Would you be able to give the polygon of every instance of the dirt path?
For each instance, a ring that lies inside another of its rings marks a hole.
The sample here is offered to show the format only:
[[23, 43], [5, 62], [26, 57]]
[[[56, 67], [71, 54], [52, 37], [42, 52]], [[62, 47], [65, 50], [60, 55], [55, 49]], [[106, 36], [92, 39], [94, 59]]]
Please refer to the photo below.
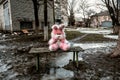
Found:
[[78, 37], [74, 39], [70, 40], [70, 41], [74, 42], [78, 40], [80, 40], [88, 35], [89, 34], [85, 34], [80, 37]]

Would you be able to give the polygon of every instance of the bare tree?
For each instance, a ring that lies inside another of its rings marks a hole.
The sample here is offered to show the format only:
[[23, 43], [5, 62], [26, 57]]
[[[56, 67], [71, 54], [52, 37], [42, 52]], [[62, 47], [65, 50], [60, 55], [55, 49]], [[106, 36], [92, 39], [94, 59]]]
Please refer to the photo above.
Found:
[[44, 27], [44, 41], [47, 41], [48, 39], [48, 15], [47, 4], [47, 0], [44, 0], [44, 24], [45, 22]]
[[97, 8], [101, 11], [105, 11], [106, 9], [106, 5], [98, 1], [95, 6], [97, 7], [95, 8]]
[[112, 20], [113, 28], [113, 33], [118, 34], [119, 32], [120, 26], [119, 17], [120, 19], [119, 15], [120, 17], [120, 0], [102, 0], [102, 3], [103, 1], [105, 5], [106, 3], [106, 6], [109, 12], [110, 16]]
[[[68, 11], [69, 13], [68, 8], [68, 3], [70, 3], [66, 0], [60, 0], [62, 1], [59, 0], [60, 2], [59, 6], [61, 7], [61, 14], [68, 17], [69, 16]], [[56, 5], [56, 7], [57, 7], [57, 6]]]
[[85, 18], [88, 16], [86, 15], [90, 13], [88, 13], [89, 11], [90, 3], [89, 5], [88, 0], [80, 0], [79, 2], [79, 6], [77, 11], [79, 12], [77, 13], [82, 13], [84, 21], [85, 23]]
[[86, 27], [90, 27], [91, 21], [91, 17], [90, 19], [91, 15], [92, 15], [96, 13], [94, 10], [90, 9], [87, 11], [86, 12], [87, 16], [86, 14], [87, 18], [86, 22], [85, 20]]
[[39, 24], [38, 12], [39, 8], [39, 0], [32, 0], [34, 8], [34, 12], [35, 20], [35, 28], [36, 34], [38, 32]]
[[[59, 0], [59, 4], [58, 8], [60, 5], [61, 9], [61, 14], [62, 16], [66, 16], [68, 19], [69, 25], [71, 26], [72, 25], [73, 26], [75, 21], [74, 17], [75, 11], [74, 9], [78, 0]], [[56, 7], [57, 7], [57, 6], [56, 5]]]
[[72, 0], [68, 2], [68, 16], [69, 14], [68, 18], [69, 22], [68, 24], [71, 26], [73, 26], [75, 22], [75, 16], [74, 15], [76, 11], [74, 9], [76, 5], [77, 1], [78, 0]]
[[114, 33], [118, 34], [119, 32], [119, 36], [118, 40], [117, 45], [112, 54], [111, 55], [112, 57], [116, 57], [116, 56], [120, 55], [120, 20], [119, 22], [120, 18], [120, 0], [102, 0], [106, 5], [107, 8], [109, 12], [110, 16], [111, 17], [114, 28]]
[[55, 24], [55, 1], [53, 0], [53, 7], [52, 5], [53, 11], [53, 18]]
[[[36, 28], [35, 29], [37, 33], [39, 29], [38, 30], [39, 26], [39, 21], [38, 14], [40, 5], [44, 5], [44, 41], [47, 41], [48, 39], [48, 9], [47, 11], [48, 7], [51, 7], [53, 10], [53, 19], [54, 19], [54, 0], [37, 0], [32, 0], [34, 8], [35, 22], [36, 27], [35, 25]], [[51, 4], [51, 1], [53, 2], [53, 4]], [[42, 3], [41, 4], [41, 2], [42, 2]]]

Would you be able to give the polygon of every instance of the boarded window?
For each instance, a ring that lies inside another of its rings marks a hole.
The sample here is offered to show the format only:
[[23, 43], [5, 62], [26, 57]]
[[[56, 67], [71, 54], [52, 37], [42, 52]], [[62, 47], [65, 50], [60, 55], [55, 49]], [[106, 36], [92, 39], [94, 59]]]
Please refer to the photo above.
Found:
[[22, 21], [24, 22], [20, 22], [20, 28], [23, 29], [32, 29], [33, 28], [32, 23], [33, 22], [26, 22]]

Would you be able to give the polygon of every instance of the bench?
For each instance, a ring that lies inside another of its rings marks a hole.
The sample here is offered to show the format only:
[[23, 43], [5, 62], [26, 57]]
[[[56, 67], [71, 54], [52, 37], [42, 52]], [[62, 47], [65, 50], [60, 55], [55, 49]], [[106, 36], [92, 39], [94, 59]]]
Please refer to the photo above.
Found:
[[68, 52], [73, 52], [73, 62], [75, 62], [77, 67], [78, 67], [78, 53], [81, 51], [85, 51], [80, 47], [73, 47], [66, 51], [59, 50], [55, 51], [51, 51], [46, 47], [40, 47], [36, 48], [31, 48], [29, 52], [29, 54], [36, 54], [37, 55], [36, 60], [37, 58], [36, 63], [36, 67], [37, 71], [41, 70], [39, 68], [40, 61], [39, 60], [39, 55], [41, 54], [42, 55], [44, 53], [55, 53]]

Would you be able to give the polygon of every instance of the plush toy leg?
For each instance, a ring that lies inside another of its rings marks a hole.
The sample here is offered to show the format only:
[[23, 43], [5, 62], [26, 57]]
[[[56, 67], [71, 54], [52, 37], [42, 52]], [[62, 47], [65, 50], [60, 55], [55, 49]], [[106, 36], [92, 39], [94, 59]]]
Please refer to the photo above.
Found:
[[65, 51], [66, 51], [70, 48], [70, 44], [65, 43], [61, 43], [59, 47], [61, 48], [59, 49], [61, 49]]
[[58, 49], [58, 45], [57, 44], [53, 44], [49, 46], [49, 50], [52, 51], [56, 51]]

